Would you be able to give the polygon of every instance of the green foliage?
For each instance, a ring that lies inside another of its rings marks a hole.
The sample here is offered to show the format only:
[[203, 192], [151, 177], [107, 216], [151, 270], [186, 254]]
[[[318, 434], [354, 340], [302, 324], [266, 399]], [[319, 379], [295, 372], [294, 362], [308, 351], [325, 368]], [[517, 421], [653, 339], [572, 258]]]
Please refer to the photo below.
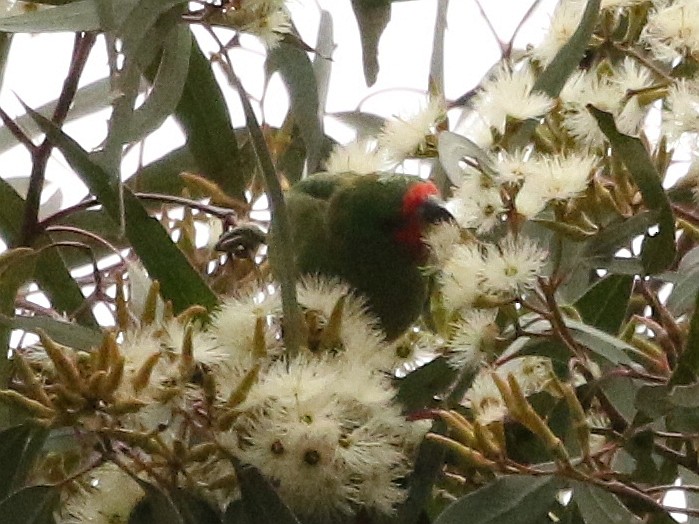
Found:
[[[0, 78], [21, 34], [76, 33], [72, 57], [56, 99], [14, 117], [0, 110], [0, 154], [24, 146], [32, 171], [0, 182], [0, 381], [0, 522], [62, 524], [67, 508], [102, 511], [113, 522], [168, 524], [344, 524], [671, 523], [675, 511], [699, 518], [699, 210], [696, 109], [699, 105], [699, 48], [685, 37], [696, 30], [692, 17], [672, 22], [683, 30], [662, 37], [654, 24], [684, 2], [567, 2], [577, 16], [552, 15], [570, 38], [548, 38], [522, 52], [495, 30], [502, 57], [473, 89], [449, 101], [454, 79], [446, 28], [459, 27], [446, 0], [437, 2], [424, 110], [411, 117], [369, 113], [360, 105], [326, 113], [337, 49], [344, 49], [330, 7], [319, 9], [317, 33], [305, 43], [281, 0], [190, 3], [179, 0], [31, 0], [0, 20]], [[426, 173], [450, 200], [458, 222], [430, 230], [421, 203], [362, 184], [379, 169], [381, 180]], [[390, 0], [342, 0], [356, 18], [365, 84], [384, 78], [378, 48], [394, 9]], [[84, 202], [65, 206], [62, 192], [41, 205], [52, 153], [77, 175], [89, 192]], [[388, 312], [406, 318], [425, 312], [404, 332], [404, 321], [387, 335], [366, 311], [398, 289]], [[278, 75], [288, 96], [288, 109], [276, 127], [265, 120], [272, 76]], [[101, 144], [74, 139], [71, 127], [109, 108]], [[363, 303], [352, 289], [307, 273], [350, 276], [368, 265], [373, 267]], [[165, 132], [173, 121], [184, 138], [131, 170], [132, 151], [172, 139]], [[246, 34], [255, 35], [265, 48], [256, 77], [242, 66]], [[358, 205], [345, 205], [333, 190], [346, 172], [356, 172]], [[356, 131], [357, 143], [345, 148], [326, 132], [326, 118]], [[108, 58], [96, 80], [86, 83], [82, 71], [100, 48]], [[664, 496], [682, 480], [687, 507], [671, 508]], [[326, 210], [346, 219], [338, 239], [326, 234]], [[213, 245], [226, 228], [240, 244], [223, 254]], [[401, 280], [400, 260], [414, 261], [411, 281]], [[416, 251], [406, 249], [405, 231], [420, 235]], [[458, 67], [472, 69], [470, 48]], [[295, 204], [319, 196], [310, 208]], [[323, 168], [329, 173], [302, 182]]]

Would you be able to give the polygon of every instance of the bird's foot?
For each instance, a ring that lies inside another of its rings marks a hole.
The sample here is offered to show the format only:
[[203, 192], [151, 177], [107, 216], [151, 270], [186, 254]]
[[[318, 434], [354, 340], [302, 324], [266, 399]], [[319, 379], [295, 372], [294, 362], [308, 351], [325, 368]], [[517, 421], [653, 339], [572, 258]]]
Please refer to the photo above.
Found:
[[251, 224], [244, 224], [235, 227], [223, 233], [219, 238], [215, 246], [216, 251], [225, 252], [239, 258], [253, 258], [257, 251], [260, 245], [266, 243], [266, 234], [262, 229], [255, 225]]

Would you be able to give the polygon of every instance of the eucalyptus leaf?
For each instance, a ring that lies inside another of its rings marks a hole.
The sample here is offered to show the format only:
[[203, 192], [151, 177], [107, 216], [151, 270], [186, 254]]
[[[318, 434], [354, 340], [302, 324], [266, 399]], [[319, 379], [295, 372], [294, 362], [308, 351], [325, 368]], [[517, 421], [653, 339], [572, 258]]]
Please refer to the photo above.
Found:
[[60, 320], [49, 317], [33, 316], [25, 316], [19, 315], [11, 317], [0, 314], [0, 325], [12, 329], [18, 329], [30, 332], [35, 332], [40, 329], [46, 332], [52, 339], [61, 344], [78, 349], [88, 351], [100, 344], [102, 337], [101, 332], [81, 325]]
[[0, 432], [0, 470], [2, 474], [0, 478], [0, 500], [4, 499], [13, 491], [22, 487], [26, 479], [26, 476], [38, 455], [44, 441], [48, 433], [46, 429], [25, 424], [6, 429]]
[[496, 173], [486, 152], [473, 142], [467, 138], [456, 133], [444, 131], [439, 134], [438, 143], [438, 150], [440, 163], [446, 172], [450, 181], [458, 187], [462, 184], [464, 176], [464, 170], [460, 167], [460, 163], [465, 159], [475, 160], [478, 166], [490, 177], [496, 177]]
[[580, 482], [575, 482], [572, 484], [573, 490], [573, 500], [577, 505], [580, 510], [581, 516], [586, 524], [641, 524], [643, 521], [636, 516], [623, 505], [615, 495], [603, 489]]
[[[97, 2], [93, 0], [81, 0], [61, 5], [8, 17], [0, 17], [0, 31], [11, 33], [36, 33], [93, 31], [102, 29], [97, 9]], [[138, 4], [138, 0], [119, 0], [115, 14], [118, 19], [123, 20], [134, 6]]]
[[264, 476], [255, 468], [243, 465], [236, 465], [236, 473], [239, 480], [243, 503], [247, 515], [254, 520], [255, 524], [300, 524], [299, 520], [295, 517], [291, 511], [278, 496], [274, 489]]
[[130, 516], [128, 524], [196, 524], [193, 522], [185, 522], [185, 521], [170, 496], [158, 487], [137, 477], [131, 477], [138, 483], [145, 493], [145, 495], [137, 504]]
[[370, 88], [376, 81], [379, 70], [378, 53], [378, 48], [380, 39], [391, 18], [391, 8], [390, 1], [377, 0], [352, 0], [352, 7], [358, 24], [361, 42], [363, 66], [365, 81]]
[[53, 515], [57, 507], [60, 500], [60, 491], [57, 487], [46, 485], [37, 485], [24, 488], [14, 493], [0, 502], [0, 512], [3, 524], [54, 524], [54, 519]]
[[691, 318], [688, 335], [685, 346], [679, 358], [678, 363], [670, 379], [670, 384], [674, 385], [683, 384], [687, 384], [699, 378], [699, 292], [695, 297], [695, 304], [694, 311]]
[[186, 80], [189, 66], [192, 43], [192, 34], [188, 27], [181, 25], [175, 25], [165, 38], [161, 60], [150, 92], [143, 105], [134, 111], [130, 129], [129, 141], [135, 142], [143, 138], [162, 124], [174, 111], [180, 100]]
[[375, 114], [359, 111], [344, 111], [340, 112], [327, 113], [326, 116], [330, 117], [355, 130], [359, 139], [369, 136], [374, 136], [380, 133], [386, 121], [385, 118]]
[[236, 136], [222, 91], [214, 76], [211, 66], [195, 39], [192, 39], [188, 72], [182, 95], [175, 111], [175, 116], [185, 133], [189, 152], [196, 163], [199, 174], [212, 180], [232, 197], [244, 200], [244, 192], [253, 174], [243, 168]]
[[[176, 311], [180, 311], [194, 304], [198, 304], [211, 309], [218, 301], [215, 295], [177, 247], [159, 222], [154, 218], [150, 217], [141, 203], [127, 187], [123, 189], [126, 235], [152, 278], [160, 281], [162, 296], [172, 301]], [[53, 144], [60, 149], [71, 166], [100, 201], [114, 221], [119, 221], [120, 208], [118, 190], [110, 182], [110, 176], [98, 165], [91, 161], [87, 152], [52, 123], [41, 116], [28, 109]]]
[[553, 476], [546, 476], [534, 477], [526, 475], [515, 475], [502, 477], [487, 485], [461, 498], [451, 505], [435, 520], [434, 524], [462, 524], [466, 522], [470, 524], [539, 524], [545, 521], [551, 507], [554, 503], [556, 493], [563, 487], [558, 479]]
[[[110, 106], [110, 82], [109, 78], [103, 78], [79, 88], [66, 118], [66, 123], [93, 113], [98, 110]], [[42, 133], [27, 113], [14, 119], [16, 123], [27, 135], [31, 140], [37, 137]], [[7, 127], [3, 126], [0, 129], [0, 154], [17, 145], [17, 141]], [[36, 108], [37, 112], [47, 117], [52, 114], [56, 106], [55, 100]]]
[[[553, 98], [557, 97], [571, 74], [577, 70], [586, 50], [596, 25], [601, 4], [601, 0], [588, 0], [577, 28], [570, 38], [561, 48], [553, 59], [537, 78], [531, 92], [539, 91]], [[537, 120], [529, 120], [523, 124], [510, 140], [512, 147], [522, 147], [528, 143], [537, 123]]]
[[593, 285], [575, 304], [576, 308], [586, 323], [610, 334], [616, 334], [619, 330], [625, 317], [629, 302], [634, 279], [631, 275], [609, 275]]
[[565, 319], [566, 326], [570, 329], [572, 337], [579, 343], [584, 345], [592, 352], [604, 358], [614, 364], [632, 365], [633, 361], [630, 356], [633, 355], [638, 355], [639, 351], [634, 347], [620, 339], [590, 325], [570, 319]]
[[667, 268], [674, 260], [676, 252], [675, 239], [675, 220], [669, 200], [662, 186], [661, 179], [645, 147], [640, 139], [623, 134], [618, 131], [612, 115], [591, 106], [589, 110], [595, 118], [602, 131], [610, 141], [614, 154], [618, 155], [632, 176], [642, 193], [645, 205], [652, 211], [656, 212], [658, 233], [646, 232], [642, 249], [642, 258], [644, 269], [647, 274], [657, 273]]
[[321, 158], [321, 152], [324, 134], [321, 120], [318, 93], [318, 88], [312, 65], [305, 51], [295, 46], [283, 42], [278, 46], [269, 52], [265, 66], [267, 78], [278, 71], [287, 89], [290, 99], [290, 108], [294, 121], [298, 128], [306, 146], [308, 169], [311, 173], [317, 171]]

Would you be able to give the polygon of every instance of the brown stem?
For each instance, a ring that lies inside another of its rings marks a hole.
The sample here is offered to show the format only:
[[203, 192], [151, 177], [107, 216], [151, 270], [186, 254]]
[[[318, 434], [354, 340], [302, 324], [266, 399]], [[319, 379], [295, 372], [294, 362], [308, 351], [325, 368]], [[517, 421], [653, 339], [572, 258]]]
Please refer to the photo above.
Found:
[[[38, 232], [38, 216], [47, 163], [52, 149], [52, 145], [47, 136], [38, 147], [33, 147], [30, 151], [32, 158], [32, 167], [26, 201], [20, 241], [21, 246], [30, 246]], [[63, 125], [76, 93], [79, 80], [96, 37], [94, 33], [78, 33], [75, 37], [73, 53], [68, 73], [66, 77], [51, 120], [59, 127]]]

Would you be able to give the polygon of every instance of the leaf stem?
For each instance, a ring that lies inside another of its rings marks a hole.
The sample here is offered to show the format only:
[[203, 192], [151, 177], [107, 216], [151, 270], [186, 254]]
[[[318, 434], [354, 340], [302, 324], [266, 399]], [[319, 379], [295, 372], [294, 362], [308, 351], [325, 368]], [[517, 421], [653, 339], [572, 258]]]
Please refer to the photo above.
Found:
[[272, 264], [273, 273], [280, 285], [284, 323], [284, 341], [289, 356], [297, 355], [302, 344], [301, 313], [297, 300], [295, 259], [291, 245], [292, 239], [291, 228], [281, 185], [259, 123], [242, 84], [235, 73], [228, 54], [224, 52], [220, 55], [223, 59], [220, 63], [233, 86], [237, 91], [242, 105], [251, 139], [263, 176], [270, 204], [271, 218], [271, 229], [275, 232], [271, 237], [271, 249], [276, 255], [276, 259]]

